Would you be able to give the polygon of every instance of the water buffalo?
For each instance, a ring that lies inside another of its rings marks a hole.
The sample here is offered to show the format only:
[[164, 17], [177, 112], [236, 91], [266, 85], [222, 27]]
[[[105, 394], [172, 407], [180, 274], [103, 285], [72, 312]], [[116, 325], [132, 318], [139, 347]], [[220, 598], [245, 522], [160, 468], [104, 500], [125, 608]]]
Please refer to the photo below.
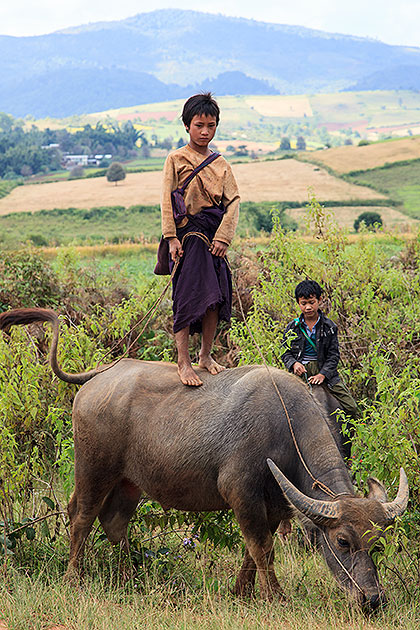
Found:
[[[110, 541], [116, 543], [126, 538], [128, 524], [143, 492], [159, 502], [163, 508], [202, 511], [233, 509], [246, 542], [245, 557], [236, 581], [235, 593], [250, 593], [258, 573], [262, 597], [283, 593], [274, 571], [273, 536], [279, 526], [292, 516], [296, 507], [318, 528], [323, 553], [332, 572], [340, 584], [351, 592], [358, 601], [373, 609], [386, 601], [375, 566], [368, 552], [369, 542], [365, 532], [372, 529], [372, 522], [385, 527], [406, 509], [408, 498], [408, 485], [404, 471], [400, 470], [400, 484], [396, 500], [388, 502], [383, 488], [376, 480], [369, 480], [369, 497], [355, 497], [348, 471], [329, 429], [326, 418], [305, 384], [294, 376], [280, 370], [258, 366], [245, 366], [227, 370], [215, 376], [200, 370], [203, 387], [190, 389], [179, 382], [175, 364], [124, 359], [106, 370], [102, 368], [82, 374], [65, 374], [57, 364], [58, 318], [53, 311], [41, 309], [24, 309], [0, 314], [0, 329], [7, 329], [10, 325], [38, 321], [51, 321], [54, 330], [50, 362], [54, 371], [63, 381], [84, 384], [75, 397], [73, 412], [75, 455], [75, 490], [68, 507], [71, 529], [69, 572], [77, 571], [82, 557], [84, 544], [94, 521], [98, 517]], [[290, 416], [300, 457], [273, 382], [277, 385]], [[332, 498], [311, 478], [302, 459], [313, 476], [334, 493]]]

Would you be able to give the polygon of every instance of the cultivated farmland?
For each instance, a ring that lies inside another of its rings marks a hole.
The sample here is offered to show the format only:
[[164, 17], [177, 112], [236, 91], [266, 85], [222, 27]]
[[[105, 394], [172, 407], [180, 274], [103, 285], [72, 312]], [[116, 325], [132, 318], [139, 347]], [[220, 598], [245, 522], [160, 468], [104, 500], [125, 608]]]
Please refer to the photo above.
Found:
[[420, 137], [407, 138], [361, 146], [343, 146], [314, 152], [310, 154], [310, 159], [321, 163], [339, 173], [346, 173], [356, 170], [366, 170], [381, 166], [387, 163], [391, 163], [420, 158]]
[[[0, 200], [0, 215], [16, 212], [46, 210], [57, 208], [87, 208], [117, 205], [128, 206], [137, 204], [152, 205], [160, 202], [161, 172], [129, 173], [125, 181], [117, 186], [108, 182], [106, 178], [88, 179], [21, 186], [13, 190], [11, 194]], [[242, 201], [307, 201], [309, 188], [319, 200], [332, 200], [341, 201], [378, 199], [383, 196], [368, 188], [348, 183], [329, 174], [324, 170], [311, 164], [289, 159], [287, 160], [234, 164], [233, 169], [239, 185]]]

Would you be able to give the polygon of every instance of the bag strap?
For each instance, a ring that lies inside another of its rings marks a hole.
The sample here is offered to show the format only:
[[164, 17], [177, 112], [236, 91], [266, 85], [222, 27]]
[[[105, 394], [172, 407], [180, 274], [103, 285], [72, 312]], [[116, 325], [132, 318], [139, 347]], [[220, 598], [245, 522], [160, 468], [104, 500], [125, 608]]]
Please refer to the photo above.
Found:
[[302, 332], [304, 336], [311, 345], [317, 351], [316, 345], [313, 341], [308, 335], [301, 325], [299, 318], [298, 318], [294, 320], [296, 321], [295, 322], [300, 331]]
[[187, 186], [198, 173], [204, 168], [218, 158], [221, 154], [217, 152], [213, 152], [206, 159], [197, 166], [187, 178], [183, 185], [177, 190], [183, 195]]

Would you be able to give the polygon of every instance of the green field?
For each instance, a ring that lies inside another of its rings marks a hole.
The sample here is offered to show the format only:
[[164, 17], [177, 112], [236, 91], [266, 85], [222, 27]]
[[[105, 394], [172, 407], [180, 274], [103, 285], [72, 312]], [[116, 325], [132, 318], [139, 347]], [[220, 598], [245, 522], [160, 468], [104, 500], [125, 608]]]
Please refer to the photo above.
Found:
[[[143, 206], [137, 205], [126, 208], [122, 206], [100, 207], [87, 210], [75, 208], [48, 210], [33, 212], [14, 213], [0, 217], [0, 246], [8, 248], [16, 248], [28, 243], [37, 246], [76, 245], [94, 245], [99, 243], [150, 242], [157, 242], [161, 235], [160, 210], [158, 206]], [[245, 201], [241, 206], [240, 220], [237, 231], [237, 237], [258, 236], [262, 229], [267, 231], [271, 229], [270, 211], [274, 206], [269, 202], [250, 203]], [[284, 215], [284, 210], [287, 206], [302, 205], [282, 202], [274, 205], [281, 212], [285, 227], [295, 228], [295, 223]]]
[[349, 175], [345, 178], [355, 184], [369, 186], [382, 193], [389, 195], [394, 199], [401, 202], [400, 211], [415, 219], [420, 219], [420, 160], [413, 160], [406, 163], [391, 165], [369, 170], [352, 175]]

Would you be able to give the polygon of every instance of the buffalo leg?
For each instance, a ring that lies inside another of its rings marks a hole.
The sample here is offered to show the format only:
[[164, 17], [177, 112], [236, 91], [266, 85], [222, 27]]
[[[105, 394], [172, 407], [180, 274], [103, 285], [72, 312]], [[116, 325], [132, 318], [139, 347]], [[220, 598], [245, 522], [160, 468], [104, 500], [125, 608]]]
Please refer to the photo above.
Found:
[[75, 491], [68, 506], [68, 512], [70, 520], [70, 549], [69, 560], [66, 577], [70, 577], [73, 575], [78, 575], [79, 571], [80, 563], [83, 557], [84, 547], [87, 538], [91, 530], [93, 524], [98, 514], [100, 505], [96, 500], [94, 503], [87, 503], [78, 499]]
[[[270, 598], [275, 594], [283, 596], [282, 590], [277, 580], [274, 569], [274, 561], [273, 538], [272, 533], [277, 528], [278, 522], [269, 524], [265, 516], [266, 512], [264, 505], [256, 507], [254, 503], [252, 515], [247, 511], [235, 510], [235, 514], [246, 542], [246, 549], [244, 561], [240, 572], [238, 576], [239, 583], [236, 592], [240, 592], [245, 588], [249, 588], [246, 583], [250, 581], [245, 572], [254, 567], [251, 562], [251, 558], [255, 565], [259, 580], [261, 593], [262, 597]], [[250, 559], [246, 556], [248, 552]]]
[[76, 480], [76, 487], [68, 506], [68, 511], [70, 522], [70, 547], [69, 562], [66, 576], [69, 577], [79, 573], [79, 569], [83, 556], [85, 542], [90, 532], [96, 517], [98, 516], [103, 502], [110, 490], [110, 482], [106, 483], [93, 480], [91, 484], [87, 485], [81, 483]]
[[[256, 565], [247, 547], [246, 546], [243, 562], [235, 584], [234, 593], [240, 596], [249, 596], [253, 594], [256, 572], [257, 570]], [[270, 520], [270, 530], [272, 535], [274, 535], [278, 527], [281, 518], [276, 516], [276, 518], [272, 517]], [[282, 536], [287, 531], [289, 534], [290, 521], [281, 521], [285, 524], [284, 531], [280, 531]], [[274, 562], [274, 548], [272, 552]]]

